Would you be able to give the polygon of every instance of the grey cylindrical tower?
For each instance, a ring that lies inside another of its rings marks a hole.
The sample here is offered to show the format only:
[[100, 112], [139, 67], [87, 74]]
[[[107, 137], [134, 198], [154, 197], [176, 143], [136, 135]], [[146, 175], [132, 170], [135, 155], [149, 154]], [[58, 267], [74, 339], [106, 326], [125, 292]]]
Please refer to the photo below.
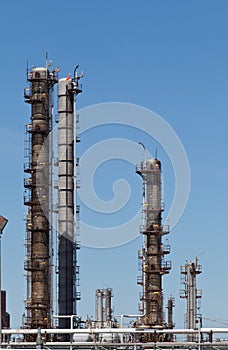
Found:
[[96, 306], [95, 315], [97, 324], [97, 328], [103, 328], [104, 322], [103, 302], [103, 296], [104, 298], [103, 290], [99, 289], [97, 289], [96, 292], [96, 300], [95, 304]]
[[[77, 298], [76, 287], [76, 274], [78, 270], [76, 263], [76, 248], [77, 248], [75, 224], [76, 220], [76, 211], [75, 194], [76, 188], [75, 183], [76, 173], [75, 169], [76, 165], [75, 159], [76, 131], [76, 118], [75, 103], [76, 95], [81, 91], [78, 85], [77, 79], [64, 78], [59, 80], [58, 89], [58, 176], [58, 274], [58, 301], [59, 315], [72, 315], [76, 314], [76, 302]], [[70, 318], [60, 318], [59, 323], [59, 328], [70, 328]]]

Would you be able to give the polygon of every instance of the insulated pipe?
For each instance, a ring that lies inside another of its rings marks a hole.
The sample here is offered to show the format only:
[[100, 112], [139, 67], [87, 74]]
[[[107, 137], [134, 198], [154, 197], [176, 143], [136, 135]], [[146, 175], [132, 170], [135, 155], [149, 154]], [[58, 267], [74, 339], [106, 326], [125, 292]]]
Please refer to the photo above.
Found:
[[[75, 103], [77, 94], [81, 92], [81, 86], [79, 86], [78, 81], [82, 76], [72, 78], [68, 77], [59, 80], [58, 93], [58, 112], [59, 116], [58, 133], [58, 159], [59, 163], [58, 184], [58, 271], [59, 275], [58, 284], [58, 297], [59, 315], [71, 315], [76, 314], [76, 301], [80, 299], [76, 291], [77, 282], [76, 275], [78, 271], [76, 251], [78, 247], [76, 240], [76, 179], [75, 165], [77, 136], [76, 133], [76, 105]], [[70, 328], [70, 320], [66, 318], [60, 318], [59, 325], [60, 328]]]
[[[74, 251], [75, 241], [74, 218], [75, 209], [74, 204], [74, 142], [75, 138], [74, 121], [74, 94], [71, 88], [73, 83], [68, 79], [64, 78], [59, 80], [58, 89], [58, 161], [59, 165], [58, 170], [58, 254], [59, 266], [58, 270], [59, 274], [58, 285], [59, 289], [58, 294], [58, 299], [59, 315], [70, 315], [74, 314], [75, 298], [74, 294], [75, 272]], [[64, 318], [60, 318], [59, 323], [60, 328], [70, 328], [70, 319]]]
[[[125, 334], [132, 333], [152, 333], [157, 332], [155, 333], [180, 334], [189, 334], [193, 333], [197, 334], [199, 329], [168, 329], [134, 328], [102, 328], [104, 329], [96, 328], [85, 328], [83, 329], [41, 329], [41, 334], [67, 334], [65, 333], [72, 334], [76, 333], [83, 334], [88, 333], [92, 334], [105, 333], [127, 333]], [[38, 329], [3, 329], [1, 334], [23, 334], [27, 335], [28, 334], [38, 334]], [[228, 328], [201, 328], [200, 330], [201, 334], [204, 333], [228, 333]]]

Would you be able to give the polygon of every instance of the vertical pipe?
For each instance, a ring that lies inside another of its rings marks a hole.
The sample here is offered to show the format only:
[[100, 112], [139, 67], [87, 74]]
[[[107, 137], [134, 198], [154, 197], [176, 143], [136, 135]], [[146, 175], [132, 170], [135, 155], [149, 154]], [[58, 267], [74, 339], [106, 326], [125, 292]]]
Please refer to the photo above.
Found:
[[50, 184], [49, 188], [50, 204], [50, 219], [49, 217], [50, 225], [50, 246], [49, 250], [50, 260], [50, 270], [49, 268], [50, 274], [50, 309], [51, 323], [51, 327], [53, 327], [54, 300], [54, 229], [55, 225], [54, 220], [55, 220], [54, 211], [54, 165], [55, 167], [54, 160], [54, 121], [54, 92], [53, 85], [50, 90], [50, 104], [49, 108], [50, 120], [50, 130], [53, 130], [51, 131], [49, 144], [50, 148], [50, 156], [49, 154], [50, 162]]
[[[31, 210], [28, 211], [26, 218], [27, 222], [26, 223], [26, 248], [27, 248], [25, 264], [25, 268], [26, 270], [26, 265], [29, 265], [31, 261], [31, 225], [32, 227], [31, 218]], [[27, 275], [26, 273], [27, 281], [27, 297], [26, 301], [27, 305], [29, 305], [29, 301], [31, 301], [31, 270], [29, 269], [27, 269]], [[29, 319], [30, 321], [31, 319], [31, 309], [27, 307], [27, 309], [25, 321], [24, 323], [27, 324]]]
[[2, 257], [2, 250], [1, 245], [2, 231], [0, 228], [0, 348], [2, 345], [2, 281], [1, 283], [2, 277], [2, 261], [1, 263]]

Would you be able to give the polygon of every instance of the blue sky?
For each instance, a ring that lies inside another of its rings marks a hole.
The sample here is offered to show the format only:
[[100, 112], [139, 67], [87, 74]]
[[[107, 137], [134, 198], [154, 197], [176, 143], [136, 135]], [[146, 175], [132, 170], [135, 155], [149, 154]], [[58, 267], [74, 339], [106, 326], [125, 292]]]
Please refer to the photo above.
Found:
[[[167, 258], [172, 260], [173, 269], [169, 275], [164, 277], [164, 293], [166, 298], [172, 295], [176, 299], [174, 312], [176, 325], [183, 328], [185, 303], [178, 298], [180, 286], [180, 265], [200, 254], [200, 262], [203, 266], [203, 272], [198, 279], [198, 288], [203, 289], [202, 310], [204, 317], [214, 320], [227, 320], [228, 306], [227, 300], [228, 282], [226, 276], [227, 260], [227, 201], [228, 195], [227, 138], [228, 48], [228, 27], [227, 20], [228, 4], [226, 0], [214, 1], [206, 0], [194, 1], [172, 0], [119, 1], [111, 2], [102, 0], [92, 1], [41, 1], [37, 3], [25, 0], [20, 2], [11, 0], [0, 4], [1, 60], [1, 131], [0, 148], [1, 152], [0, 213], [10, 219], [2, 240], [2, 285], [7, 291], [8, 309], [11, 314], [13, 327], [19, 326], [24, 308], [25, 280], [23, 276], [24, 242], [25, 224], [23, 220], [26, 212], [23, 202], [24, 125], [29, 122], [30, 110], [23, 100], [23, 90], [26, 85], [26, 71], [27, 59], [30, 67], [44, 65], [46, 50], [55, 67], [61, 66], [60, 78], [72, 71], [77, 63], [84, 69], [83, 92], [78, 99], [78, 108], [83, 108], [94, 104], [108, 102], [128, 102], [148, 108], [163, 117], [175, 131], [183, 144], [189, 159], [191, 172], [191, 190], [188, 204], [182, 218], [172, 231], [169, 238], [173, 253]], [[136, 284], [137, 266], [137, 252], [140, 248], [142, 237], [118, 248], [108, 249], [81, 248], [80, 255], [82, 300], [77, 307], [82, 315], [94, 315], [94, 289], [102, 287], [112, 287], [114, 292], [114, 306], [116, 314], [137, 312], [139, 289]], [[140, 207], [140, 178], [130, 172], [133, 167], [125, 167], [125, 162], [106, 164], [97, 171], [94, 182], [97, 193], [105, 201], [112, 197], [111, 183], [103, 179], [125, 177], [134, 189], [128, 213]], [[135, 133], [129, 128], [117, 127], [112, 130], [97, 128], [94, 133], [88, 131], [82, 134], [79, 150], [81, 154], [92, 144], [108, 137], [122, 137], [136, 141], [140, 136], [152, 154], [159, 146], [145, 135]], [[161, 147], [159, 154], [163, 168], [164, 199], [168, 211], [174, 191], [174, 175], [168, 158]], [[112, 219], [101, 215], [91, 216], [82, 205], [81, 218], [86, 221], [89, 216], [99, 226], [107, 219], [112, 226]], [[204, 325], [220, 325], [205, 319]]]

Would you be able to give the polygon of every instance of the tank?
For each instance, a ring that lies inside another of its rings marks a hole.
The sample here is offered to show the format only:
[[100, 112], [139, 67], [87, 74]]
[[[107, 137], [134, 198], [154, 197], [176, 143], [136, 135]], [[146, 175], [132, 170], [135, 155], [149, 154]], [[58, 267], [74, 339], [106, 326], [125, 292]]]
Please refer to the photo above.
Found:
[[77, 333], [73, 334], [73, 341], [78, 343], [87, 342], [91, 342], [92, 340], [91, 335], [88, 333], [83, 333], [85, 334], [80, 333]]

